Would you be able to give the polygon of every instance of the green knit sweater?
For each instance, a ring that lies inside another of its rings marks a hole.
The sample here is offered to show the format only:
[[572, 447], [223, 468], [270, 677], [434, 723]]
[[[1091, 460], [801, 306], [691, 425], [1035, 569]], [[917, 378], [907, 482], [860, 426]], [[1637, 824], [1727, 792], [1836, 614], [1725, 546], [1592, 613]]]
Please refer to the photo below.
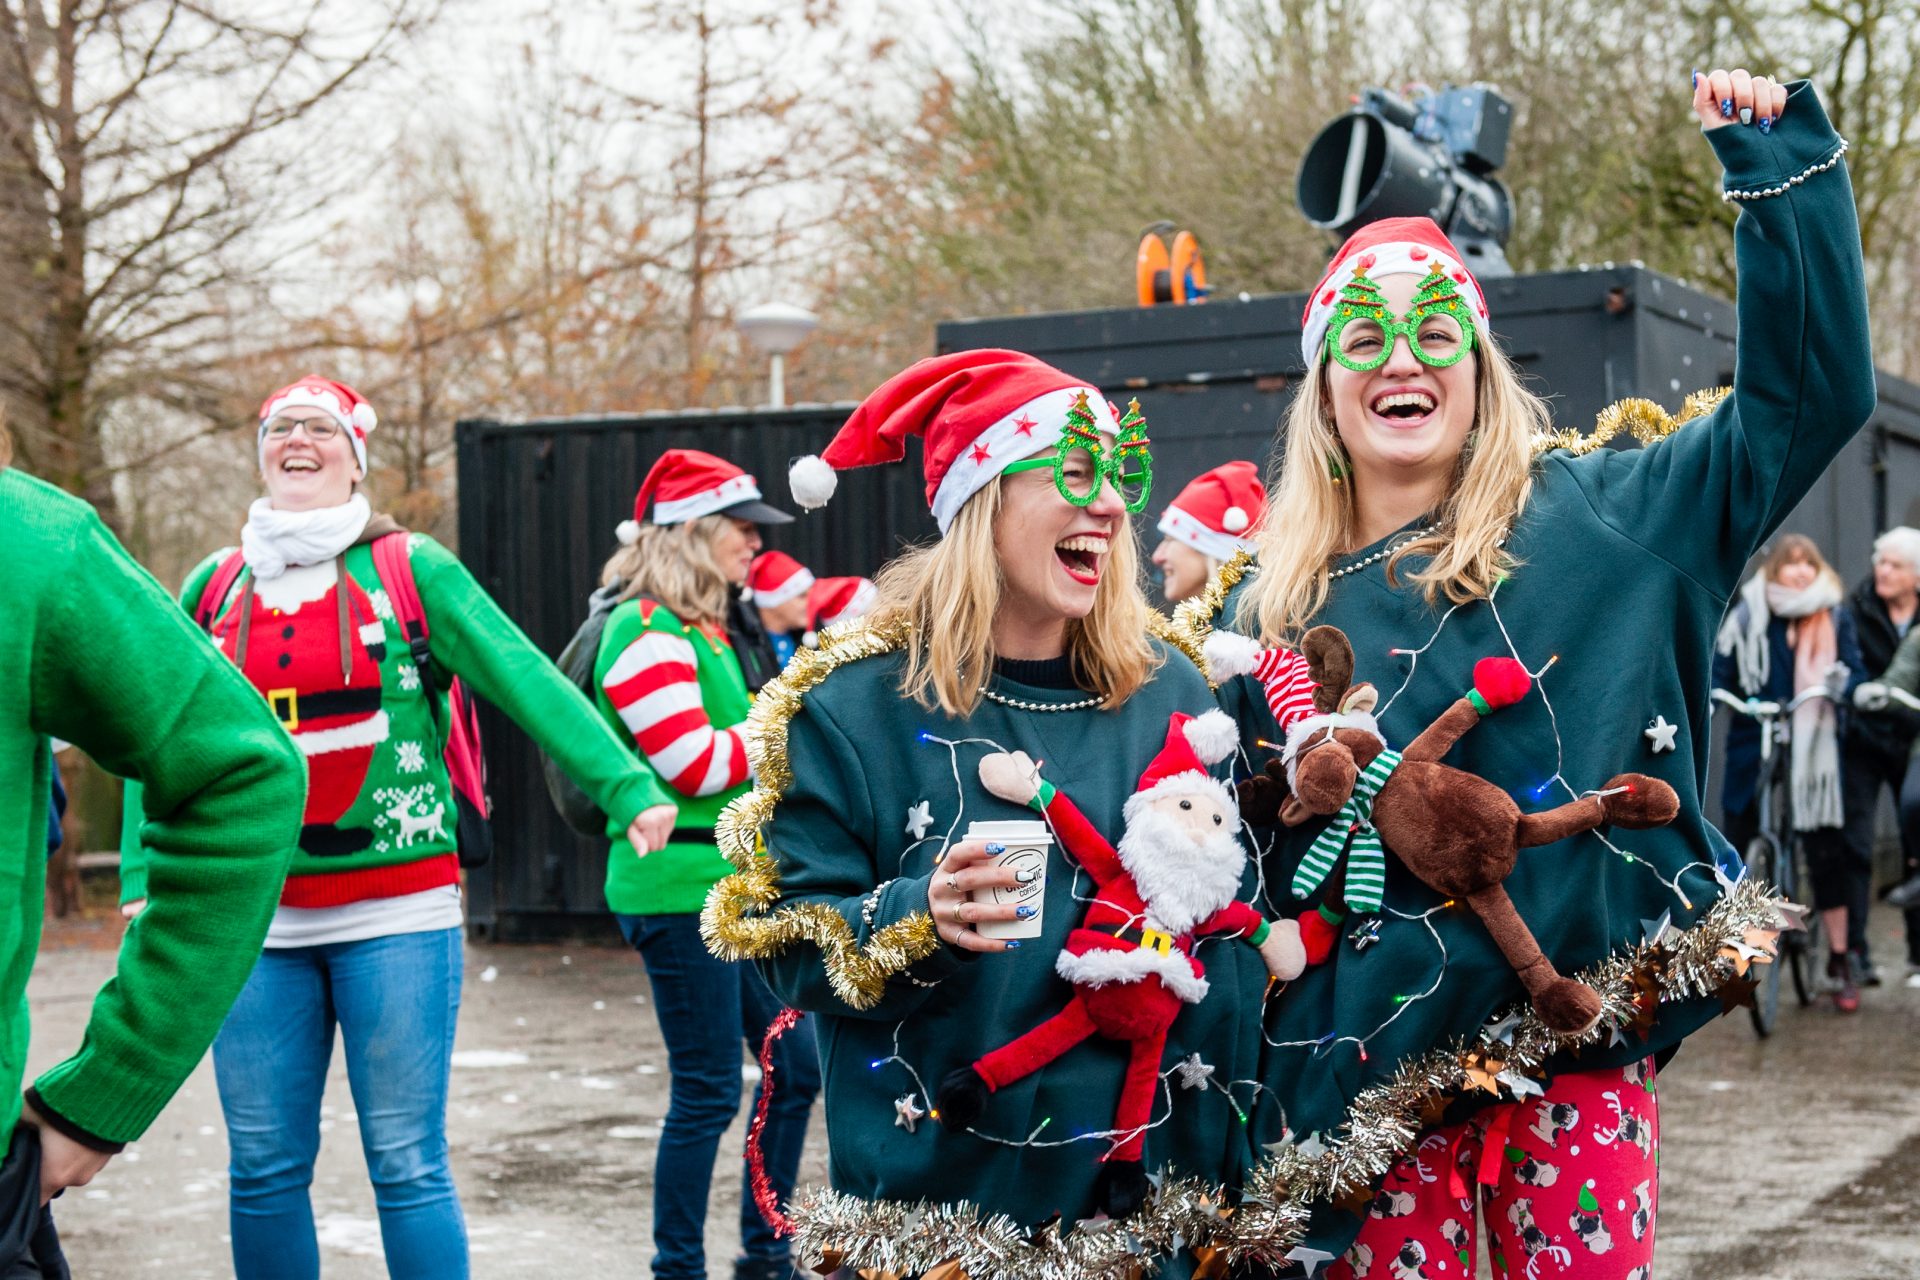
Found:
[[[1738, 344], [1733, 393], [1714, 413], [1641, 450], [1546, 454], [1508, 546], [1520, 565], [1488, 603], [1431, 606], [1407, 583], [1390, 585], [1382, 563], [1336, 578], [1317, 622], [1338, 625], [1354, 643], [1356, 675], [1381, 689], [1380, 727], [1390, 745], [1404, 746], [1469, 687], [1477, 658], [1512, 653], [1541, 676], [1525, 701], [1489, 716], [1459, 742], [1447, 762], [1497, 783], [1530, 811], [1557, 805], [1631, 770], [1665, 779], [1680, 794], [1681, 814], [1669, 827], [1646, 831], [1606, 830], [1522, 853], [1506, 887], [1546, 954], [1567, 974], [1644, 939], [1648, 920], [1692, 925], [1721, 894], [1710, 866], [1731, 852], [1703, 813], [1710, 724], [1710, 670], [1715, 630], [1746, 564], [1869, 415], [1875, 401], [1860, 246], [1847, 172], [1838, 164], [1773, 197], [1743, 203], [1737, 228]], [[1386, 914], [1378, 942], [1361, 951], [1346, 941], [1269, 1008], [1265, 1057], [1260, 1140], [1275, 1138], [1282, 1106], [1295, 1133], [1335, 1132], [1358, 1091], [1388, 1079], [1404, 1059], [1477, 1032], [1492, 1014], [1525, 1002], [1519, 983], [1474, 916], [1456, 909], [1433, 916], [1432, 927]], [[1772, 136], [1738, 126], [1709, 132], [1731, 190], [1773, 186], [1835, 157], [1841, 145], [1811, 89], [1800, 83]], [[1595, 1069], [1666, 1050], [1722, 1009], [1709, 1000], [1665, 1006], [1649, 1037], [1588, 1049], [1559, 1069]], [[1272, 757], [1256, 740], [1280, 738], [1258, 690], [1244, 677], [1221, 690], [1256, 763]], [[1286, 832], [1266, 867], [1273, 906], [1287, 910], [1291, 874], [1322, 824]], [[1438, 900], [1390, 858], [1385, 903], [1390, 912], [1425, 913]], [[1224, 626], [1250, 634], [1258, 623], [1241, 612], [1245, 583], [1227, 597]], [[1679, 727], [1674, 751], [1658, 752], [1645, 731], [1657, 716]], [[1407, 1001], [1437, 980], [1435, 994]]]
[[[1067, 1227], [1090, 1215], [1103, 1140], [1072, 1138], [1111, 1129], [1128, 1050], [1124, 1044], [1094, 1037], [1045, 1068], [994, 1093], [976, 1130], [1008, 1142], [948, 1132], [928, 1118], [911, 1131], [896, 1122], [895, 1101], [910, 1094], [923, 1110], [942, 1077], [1060, 1013], [1073, 992], [1053, 967], [1091, 887], [1057, 843], [1050, 853], [1042, 935], [1013, 952], [977, 956], [945, 947], [890, 978], [877, 1005], [856, 1011], [834, 994], [819, 949], [805, 942], [761, 962], [761, 970], [783, 1001], [818, 1014], [832, 1185], [864, 1199], [964, 1201], [1029, 1224], [1061, 1213]], [[822, 903], [841, 915], [860, 941], [914, 913], [925, 914], [934, 855], [975, 821], [1031, 819], [1031, 811], [995, 798], [978, 783], [978, 760], [997, 748], [1026, 751], [1111, 842], [1123, 832], [1122, 806], [1165, 741], [1171, 712], [1200, 713], [1214, 705], [1207, 683], [1189, 660], [1155, 642], [1166, 661], [1149, 684], [1120, 708], [1031, 713], [988, 702], [963, 721], [916, 706], [898, 692], [904, 657], [897, 652], [854, 661], [808, 692], [788, 731], [793, 780], [764, 831], [769, 854], [778, 860], [782, 904]], [[1146, 1138], [1147, 1167], [1235, 1183], [1252, 1156], [1234, 1107], [1251, 1104], [1259, 1012], [1267, 974], [1253, 947], [1213, 940], [1198, 949], [1211, 988], [1202, 1003], [1185, 1006], [1171, 1030], [1162, 1069], [1197, 1054], [1216, 1086], [1185, 1087], [1169, 1077]], [[1079, 690], [1036, 689], [999, 677], [992, 687], [1017, 699], [1043, 703], [1082, 702]], [[1161, 1274], [1184, 1275], [1189, 1259]], [[1045, 1123], [1035, 1145], [1019, 1145]]]
[[[722, 808], [748, 788], [744, 737], [735, 730], [745, 721], [751, 702], [740, 663], [723, 632], [687, 625], [664, 606], [636, 599], [621, 603], [608, 617], [595, 664], [596, 704], [605, 720], [652, 765], [669, 760], [664, 781], [680, 808], [670, 844], [641, 858], [635, 857], [623, 823], [610, 829], [611, 847], [604, 891], [615, 913], [642, 915], [699, 912], [710, 888], [731, 869], [716, 848], [711, 831]], [[680, 661], [692, 657], [691, 681]], [[692, 750], [710, 742], [710, 750]]]
[[[284, 899], [289, 905], [320, 906], [429, 888], [455, 879], [455, 803], [427, 694], [375, 568], [371, 546], [362, 542], [343, 553], [353, 591], [353, 632], [377, 619], [374, 648], [356, 651], [373, 657], [378, 676], [369, 676], [386, 728], [349, 803], [325, 833], [361, 847], [348, 852], [302, 848], [292, 867]], [[446, 724], [446, 686], [455, 674], [527, 732], [623, 828], [646, 807], [672, 802], [581, 694], [524, 635], [451, 552], [424, 535], [412, 534], [409, 543], [414, 578], [428, 624], [440, 724]], [[271, 683], [280, 631], [269, 597], [256, 595], [248, 671], [257, 683]], [[294, 615], [301, 627], [288, 627], [288, 645], [301, 644], [309, 627], [324, 633], [314, 641], [334, 663], [339, 632], [333, 608], [309, 604]], [[123, 849], [122, 897], [127, 900], [146, 896], [141, 874], [146, 861], [139, 848]], [[225, 553], [217, 553], [191, 573], [181, 597], [192, 613]], [[244, 574], [218, 612], [215, 633], [221, 636], [243, 589]], [[282, 715], [299, 710], [281, 698]], [[306, 839], [313, 842], [317, 824], [309, 823]], [[370, 617], [358, 612], [363, 597]]]
[[113, 978], [97, 996], [80, 1051], [40, 1077], [33, 1087], [49, 1121], [96, 1146], [110, 1147], [139, 1137], [199, 1061], [253, 967], [297, 838], [304, 782], [303, 760], [252, 688], [214, 652], [161, 588], [129, 557], [86, 505], [14, 470], [0, 471], [0, 523], [9, 556], [6, 607], [0, 611], [0, 729], [0, 863], [7, 884], [0, 940], [0, 1144], [17, 1121], [29, 1033], [25, 989], [38, 946], [43, 908], [51, 736], [72, 741], [110, 771], [146, 782], [152, 906], [128, 928]]

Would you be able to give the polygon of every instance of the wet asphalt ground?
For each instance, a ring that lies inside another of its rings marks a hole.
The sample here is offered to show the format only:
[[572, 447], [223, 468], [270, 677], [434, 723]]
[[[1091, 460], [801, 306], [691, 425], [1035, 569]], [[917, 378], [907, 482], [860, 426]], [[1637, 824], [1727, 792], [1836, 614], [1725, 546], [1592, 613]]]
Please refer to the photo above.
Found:
[[[1920, 991], [1904, 988], [1905, 966], [1889, 963], [1885, 987], [1867, 991], [1858, 1015], [1839, 1017], [1826, 1003], [1802, 1011], [1788, 994], [1776, 1036], [1758, 1042], [1743, 1010], [1699, 1033], [1661, 1077], [1661, 1182], [1655, 1274], [1663, 1280], [1896, 1280], [1920, 1276]], [[477, 1277], [647, 1277], [653, 1152], [666, 1102], [666, 1063], [638, 958], [617, 948], [470, 947], [449, 1117], [454, 1169], [464, 1199]], [[77, 1277], [228, 1277], [224, 1135], [209, 1060], [152, 1128], [89, 1187], [63, 1197], [57, 1215]], [[384, 1277], [376, 1219], [343, 1070], [336, 1054], [314, 1200], [326, 1276], [338, 1280]], [[53, 929], [29, 987], [34, 1033], [29, 1077], [77, 1045], [92, 993], [112, 971], [111, 927]], [[729, 1277], [738, 1224], [743, 1119], [724, 1140], [706, 1237], [712, 1276]], [[1893, 912], [1875, 913], [1879, 955], [1896, 961], [1904, 953]], [[802, 1180], [824, 1181], [824, 1139], [818, 1112]]]

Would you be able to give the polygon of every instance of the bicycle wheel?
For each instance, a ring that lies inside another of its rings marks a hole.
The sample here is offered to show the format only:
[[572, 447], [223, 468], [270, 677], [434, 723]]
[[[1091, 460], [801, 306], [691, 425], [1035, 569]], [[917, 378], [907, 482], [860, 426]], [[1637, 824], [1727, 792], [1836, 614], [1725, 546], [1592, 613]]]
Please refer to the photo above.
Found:
[[[1750, 966], [1749, 974], [1758, 980], [1749, 1013], [1756, 1034], [1763, 1039], [1771, 1035], [1777, 1022], [1782, 981], [1781, 969], [1787, 958], [1783, 955], [1772, 963]], [[1758, 835], [1749, 844], [1746, 851], [1747, 873], [1765, 884], [1774, 884], [1775, 867], [1779, 860], [1773, 839], [1767, 835]]]
[[[1829, 989], [1825, 968], [1829, 952], [1822, 915], [1812, 908], [1810, 896], [1804, 899], [1808, 908], [1807, 928], [1782, 936], [1794, 940], [1793, 975], [1796, 994], [1802, 1007], [1808, 1006]], [[1810, 885], [1803, 843], [1795, 840], [1793, 871], [1796, 888]]]

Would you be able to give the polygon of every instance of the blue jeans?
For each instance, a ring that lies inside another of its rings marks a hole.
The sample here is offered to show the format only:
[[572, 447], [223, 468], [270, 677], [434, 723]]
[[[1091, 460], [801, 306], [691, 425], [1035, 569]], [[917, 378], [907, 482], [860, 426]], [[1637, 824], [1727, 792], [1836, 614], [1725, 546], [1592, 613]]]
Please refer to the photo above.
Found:
[[374, 1191], [389, 1276], [462, 1280], [470, 1274], [465, 1224], [448, 1165], [446, 1114], [452, 1049], [462, 981], [460, 932], [457, 928], [302, 948], [265, 950], [214, 1044], [216, 1077], [230, 1142], [230, 1225], [237, 1280], [317, 1280], [320, 1262], [309, 1190], [320, 1142], [321, 1103], [338, 1023], [363, 1147]]
[[[658, 1280], [705, 1280], [704, 1228], [712, 1174], [721, 1137], [738, 1114], [743, 1090], [742, 1045], [757, 1059], [764, 1035], [782, 1006], [751, 965], [714, 958], [701, 939], [697, 913], [646, 916], [618, 915], [621, 931], [643, 959], [651, 985], [655, 1010], [669, 1056], [670, 1098], [655, 1165], [652, 1275]], [[776, 1043], [773, 1059], [775, 1085], [762, 1142], [768, 1175], [783, 1204], [792, 1196], [812, 1103], [821, 1081], [812, 1021], [803, 1019]], [[741, 1235], [744, 1260], [763, 1263], [786, 1258], [788, 1250], [758, 1212], [743, 1162]]]

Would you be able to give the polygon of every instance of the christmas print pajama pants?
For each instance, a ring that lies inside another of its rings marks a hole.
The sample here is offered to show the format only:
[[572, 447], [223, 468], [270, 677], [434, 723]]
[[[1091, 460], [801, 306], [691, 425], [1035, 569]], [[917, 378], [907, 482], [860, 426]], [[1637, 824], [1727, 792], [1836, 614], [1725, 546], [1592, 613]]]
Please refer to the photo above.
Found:
[[1414, 1152], [1395, 1164], [1368, 1208], [1365, 1222], [1352, 1248], [1325, 1273], [1332, 1280], [1473, 1280], [1477, 1266], [1476, 1205], [1485, 1224], [1488, 1258], [1494, 1280], [1543, 1280], [1563, 1276], [1579, 1280], [1650, 1280], [1657, 1192], [1658, 1115], [1652, 1062], [1650, 1058], [1624, 1068], [1562, 1075], [1540, 1096], [1491, 1107], [1461, 1124], [1425, 1130]]

